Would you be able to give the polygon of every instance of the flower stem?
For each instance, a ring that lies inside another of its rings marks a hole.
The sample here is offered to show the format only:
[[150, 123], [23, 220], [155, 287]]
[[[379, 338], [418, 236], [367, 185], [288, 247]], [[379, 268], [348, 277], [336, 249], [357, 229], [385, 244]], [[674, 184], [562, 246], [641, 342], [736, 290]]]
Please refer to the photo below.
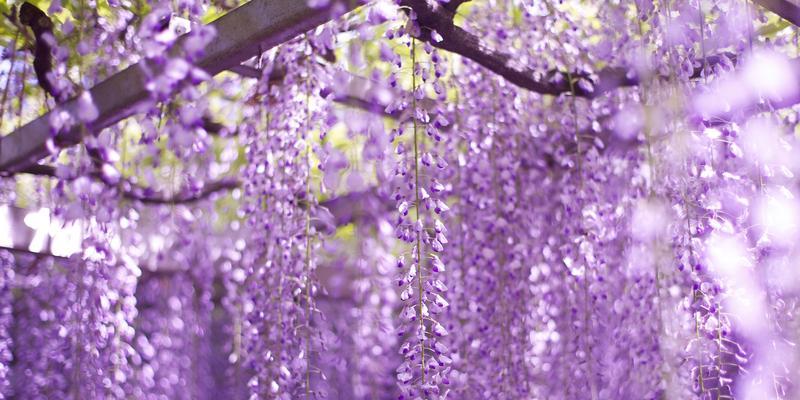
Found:
[[311, 291], [311, 248], [312, 244], [311, 231], [311, 155], [310, 132], [310, 90], [309, 82], [311, 78], [309, 69], [306, 81], [306, 127], [305, 131], [306, 147], [306, 168], [307, 172], [306, 181], [306, 202], [309, 204], [306, 208], [305, 229], [305, 268], [304, 272], [305, 278], [305, 288], [307, 323], [305, 347], [306, 359], [305, 388], [305, 398], [310, 399], [311, 393], [310, 380], [311, 364], [310, 366], [311, 354], [311, 326], [312, 314]]
[[[585, 331], [583, 338], [583, 344], [587, 359], [587, 380], [590, 391], [591, 399], [596, 400], [599, 396], [594, 377], [594, 371], [593, 350], [590, 341], [590, 325], [591, 309], [592, 305], [589, 300], [589, 266], [584, 257], [583, 290], [583, 327]], [[578, 123], [576, 97], [575, 84], [571, 70], [567, 69], [567, 77], [572, 95], [570, 100], [570, 106], [573, 122], [573, 127], [575, 131], [576, 151], [576, 159], [577, 171], [579, 179], [578, 198], [578, 204], [582, 204], [583, 200], [584, 184], [582, 151], [581, 146], [581, 140]], [[578, 248], [577, 254], [580, 254], [580, 249]]]
[[[414, 149], [415, 189], [415, 202], [416, 226], [418, 226], [420, 221], [421, 195], [420, 191], [419, 166], [419, 146], [418, 129], [416, 117], [416, 97], [415, 93], [417, 88], [416, 75], [416, 39], [412, 37], [411, 53], [412, 65], [412, 117]], [[423, 286], [422, 249], [421, 230], [416, 229], [416, 247], [417, 269], [418, 297], [417, 312], [421, 334], [420, 339], [421, 369], [421, 385], [425, 385], [425, 328], [423, 314]]]

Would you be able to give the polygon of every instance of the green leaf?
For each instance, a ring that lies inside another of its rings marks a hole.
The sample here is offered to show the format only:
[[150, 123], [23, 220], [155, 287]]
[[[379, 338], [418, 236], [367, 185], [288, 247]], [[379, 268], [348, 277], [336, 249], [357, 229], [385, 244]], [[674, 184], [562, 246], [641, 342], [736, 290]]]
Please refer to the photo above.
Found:
[[758, 36], [773, 37], [778, 33], [782, 31], [786, 28], [793, 25], [791, 23], [781, 18], [779, 18], [776, 20], [768, 23], [760, 27], [757, 32]]

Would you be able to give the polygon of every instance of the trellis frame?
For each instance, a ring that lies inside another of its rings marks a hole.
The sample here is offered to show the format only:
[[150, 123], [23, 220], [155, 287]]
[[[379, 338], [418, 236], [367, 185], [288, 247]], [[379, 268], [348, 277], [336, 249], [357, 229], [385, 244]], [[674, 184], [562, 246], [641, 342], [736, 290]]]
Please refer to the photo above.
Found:
[[[355, 1], [332, 1], [324, 7], [311, 8], [302, 0], [252, 0], [208, 24], [216, 30], [216, 36], [205, 49], [204, 54], [195, 64], [213, 76], [238, 65], [257, 54], [259, 49], [266, 50], [314, 28], [353, 9], [359, 4]], [[150, 100], [150, 95], [146, 87], [147, 77], [141, 62], [116, 73], [89, 90], [98, 110], [98, 118], [86, 127], [89, 133], [94, 134], [135, 113], [138, 107]], [[0, 139], [0, 171], [11, 173], [26, 169], [50, 154], [47, 144], [51, 137], [50, 118], [54, 110], [41, 116], [8, 135]], [[61, 147], [74, 145], [82, 141], [83, 132], [77, 126], [56, 136]], [[77, 111], [78, 103], [75, 98], [62, 104], [57, 108], [73, 114]], [[176, 47], [181, 48], [185, 37], [178, 40]]]
[[[333, 0], [323, 7], [311, 8], [302, 0], [252, 0], [210, 23], [216, 30], [217, 36], [206, 48], [205, 55], [196, 63], [210, 74], [215, 75], [227, 69], [237, 68], [242, 62], [256, 54], [259, 49], [266, 50], [314, 28], [355, 8], [361, 3], [357, 0]], [[473, 60], [520, 87], [543, 94], [558, 95], [570, 91], [563, 85], [555, 85], [534, 76], [532, 71], [526, 68], [511, 68], [502, 60], [509, 60], [509, 55], [492, 49], [475, 36], [452, 23], [458, 5], [471, 0], [452, 0], [448, 6], [442, 7], [424, 0], [403, 0], [403, 4], [414, 9], [419, 19], [428, 29], [423, 31], [421, 39], [426, 40], [431, 29], [436, 29], [445, 39], [433, 45]], [[86, 128], [93, 134], [135, 113], [137, 106], [149, 100], [150, 96], [145, 87], [146, 77], [139, 63], [114, 75], [89, 90], [98, 107], [99, 117]], [[25, 170], [49, 154], [47, 143], [51, 136], [49, 112], [0, 139], [0, 172], [7, 174]], [[638, 85], [638, 79], [629, 77], [626, 70], [612, 67], [598, 71], [595, 86], [603, 92], [622, 86]], [[785, 19], [796, 26], [800, 25], [800, 5], [791, 0], [753, 0], [753, 2]], [[81, 143], [83, 133], [77, 127], [57, 136], [62, 147]], [[76, 111], [77, 101], [73, 99], [62, 104], [60, 108], [72, 113]], [[601, 92], [576, 93], [572, 94], [585, 97], [594, 97]], [[799, 99], [787, 99], [781, 106], [794, 105]]]

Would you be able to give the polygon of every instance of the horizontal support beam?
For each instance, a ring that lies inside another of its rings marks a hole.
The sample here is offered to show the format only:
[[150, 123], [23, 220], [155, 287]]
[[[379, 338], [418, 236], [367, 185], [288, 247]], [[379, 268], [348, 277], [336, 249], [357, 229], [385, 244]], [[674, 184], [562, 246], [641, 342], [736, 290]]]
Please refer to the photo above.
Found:
[[[216, 36], [205, 49], [204, 55], [195, 63], [212, 76], [235, 67], [261, 50], [266, 50], [310, 30], [354, 8], [359, 4], [355, 1], [332, 1], [324, 7], [312, 8], [303, 0], [254, 0], [228, 13], [210, 24], [216, 30]], [[93, 134], [135, 113], [140, 106], [150, 100], [150, 94], [146, 88], [147, 76], [141, 63], [129, 67], [93, 87], [90, 91], [98, 110], [98, 118], [86, 127], [87, 133]], [[50, 154], [47, 144], [51, 137], [50, 121], [51, 113], [46, 113], [0, 140], [0, 171], [13, 172], [27, 168]], [[56, 143], [61, 146], [70, 146], [81, 142], [84, 135], [83, 128], [77, 126], [58, 135]], [[60, 109], [76, 115], [78, 108], [78, 99], [72, 99], [60, 105]], [[185, 35], [176, 42], [176, 48], [182, 48]]]
[[800, 26], [800, 4], [789, 0], [754, 0], [753, 2], [787, 20], [796, 26]]
[[[334, 232], [338, 227], [357, 222], [365, 224], [373, 224], [393, 209], [394, 203], [375, 188], [371, 188], [363, 191], [353, 192], [324, 200], [313, 208], [313, 223], [316, 229], [329, 234]], [[25, 222], [26, 216], [39, 210], [26, 209], [7, 205], [0, 205], [0, 212], [4, 213], [0, 218], [4, 220], [7, 225], [11, 237], [5, 238], [8, 243], [1, 242], [0, 247], [7, 244], [10, 249], [28, 250], [37, 233], [36, 229], [29, 227]], [[202, 193], [215, 192], [234, 189], [242, 186], [239, 181], [231, 179], [222, 179], [208, 184]], [[156, 197], [145, 197], [141, 199], [131, 199], [146, 204], [170, 204], [163, 200], [166, 196], [160, 195]], [[52, 243], [48, 232], [41, 232], [47, 237], [42, 245], [44, 249], [40, 254], [48, 256], [48, 252]], [[189, 201], [198, 201], [203, 199], [193, 198]], [[54, 218], [47, 213], [47, 218]], [[177, 203], [178, 199], [169, 201]]]

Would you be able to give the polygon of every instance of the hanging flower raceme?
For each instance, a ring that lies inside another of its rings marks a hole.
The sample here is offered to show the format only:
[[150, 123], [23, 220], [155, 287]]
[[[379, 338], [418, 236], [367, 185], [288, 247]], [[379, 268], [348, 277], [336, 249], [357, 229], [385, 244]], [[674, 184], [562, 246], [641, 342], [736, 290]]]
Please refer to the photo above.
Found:
[[[248, 155], [250, 161], [246, 191], [254, 199], [248, 208], [250, 225], [258, 229], [249, 247], [247, 277], [241, 281], [244, 298], [241, 311], [246, 321], [243, 327], [246, 357], [254, 372], [249, 384], [252, 395], [282, 399], [301, 395], [318, 396], [322, 393], [312, 386], [318, 370], [313, 364], [313, 356], [325, 342], [325, 334], [313, 321], [313, 315], [319, 314], [314, 301], [320, 288], [314, 275], [319, 237], [314, 214], [318, 208], [313, 190], [313, 131], [318, 129], [323, 140], [329, 127], [325, 108], [321, 108], [318, 95], [325, 75], [316, 64], [316, 54], [306, 39], [282, 47], [264, 73], [264, 80], [258, 85], [254, 97], [260, 106], [269, 106], [269, 115], [257, 109], [252, 115], [258, 122], [246, 127], [249, 136]], [[295, 66], [282, 76], [282, 83], [270, 85], [270, 77], [290, 65]], [[272, 287], [271, 292], [264, 291], [263, 287]], [[316, 46], [327, 46], [317, 42]]]
[[137, 357], [131, 344], [133, 336], [132, 322], [136, 315], [133, 285], [138, 269], [129, 265], [116, 265], [100, 247], [90, 247], [85, 260], [75, 257], [58, 265], [51, 262], [34, 261], [20, 273], [18, 289], [25, 294], [22, 301], [15, 305], [16, 315], [13, 331], [25, 349], [15, 352], [15, 362], [11, 371], [13, 393], [32, 398], [122, 398], [134, 373], [129, 362]]
[[[134, 344], [138, 354], [136, 366], [138, 373], [129, 390], [143, 398], [153, 398], [166, 397], [176, 399], [192, 399], [211, 398], [208, 372], [209, 362], [208, 346], [210, 333], [210, 309], [208, 305], [209, 296], [200, 284], [195, 271], [170, 270], [161, 272], [152, 272], [138, 283], [136, 292], [139, 314], [136, 320], [136, 336]], [[198, 270], [202, 270], [203, 266], [197, 264]]]
[[[15, 316], [12, 330], [15, 341], [14, 363], [11, 368], [11, 376], [12, 392], [16, 395], [31, 398], [70, 398], [72, 377], [68, 372], [67, 368], [74, 354], [68, 334], [69, 321], [65, 319], [71, 305], [69, 277], [61, 270], [73, 266], [67, 262], [57, 266], [52, 259], [31, 263], [25, 268], [17, 268], [18, 282], [17, 288], [24, 294], [14, 305]], [[53, 293], [59, 293], [67, 295], [53, 296]]]
[[70, 259], [74, 266], [70, 274], [71, 283], [67, 295], [71, 303], [64, 317], [65, 338], [69, 340], [73, 352], [67, 364], [67, 373], [71, 381], [70, 391], [73, 398], [123, 397], [124, 393], [122, 385], [131, 372], [127, 360], [135, 353], [130, 344], [133, 338], [132, 321], [136, 314], [133, 286], [138, 267], [117, 263], [117, 259], [101, 243], [87, 248], [82, 257]]
[[0, 398], [5, 398], [10, 395], [10, 369], [13, 359], [12, 352], [13, 340], [11, 333], [13, 317], [12, 313], [13, 309], [13, 296], [12, 292], [15, 275], [15, 261], [13, 255], [9, 252], [5, 250], [0, 250]]
[[[320, 353], [318, 366], [327, 377], [327, 395], [331, 398], [371, 399], [379, 396], [396, 397], [399, 392], [395, 383], [394, 370], [402, 357], [396, 352], [398, 341], [395, 335], [396, 311], [399, 301], [392, 276], [395, 272], [394, 257], [391, 252], [394, 241], [393, 229], [388, 221], [376, 221], [377, 227], [362, 225], [357, 228], [355, 237], [357, 249], [346, 259], [338, 252], [331, 254], [333, 263], [354, 264], [352, 279], [344, 279], [338, 284], [325, 287], [330, 297], [317, 299], [319, 306], [326, 318], [317, 324], [330, 324], [329, 330], [336, 340], [328, 340], [325, 347], [326, 351]], [[327, 240], [326, 245], [349, 246], [349, 243]]]
[[[275, 104], [271, 116], [257, 111], [252, 117], [260, 119], [260, 123], [251, 125], [247, 131], [251, 139], [248, 151], [250, 161], [246, 191], [255, 198], [250, 207], [250, 223], [258, 233], [249, 247], [246, 275], [240, 277], [242, 302], [237, 312], [245, 322], [240, 329], [244, 346], [241, 350], [254, 374], [248, 385], [253, 396], [278, 399], [291, 398], [303, 389], [302, 379], [307, 366], [302, 338], [297, 332], [304, 324], [302, 301], [304, 269], [304, 248], [305, 213], [298, 197], [305, 193], [305, 182], [309, 173], [304, 160], [300, 129], [305, 107], [296, 76], [289, 76], [290, 90], [280, 92], [271, 88], [265, 83], [261, 89], [264, 104]], [[279, 60], [293, 62], [289, 57], [292, 53], [286, 49]], [[274, 103], [270, 96], [279, 96]]]
[[[396, 370], [398, 384], [405, 398], [439, 399], [447, 397], [451, 359], [445, 337], [450, 334], [440, 320], [449, 303], [445, 298], [447, 288], [442, 279], [446, 269], [441, 257], [447, 240], [447, 230], [442, 222], [448, 210], [440, 182], [435, 179], [440, 170], [447, 168], [448, 163], [436, 150], [436, 143], [441, 140], [437, 126], [442, 120], [434, 121], [422, 103], [426, 96], [428, 86], [434, 84], [442, 72], [435, 62], [431, 66], [418, 61], [419, 51], [415, 37], [419, 35], [419, 28], [414, 20], [412, 11], [408, 26], [398, 29], [397, 34], [410, 51], [410, 91], [395, 101], [394, 108], [400, 110], [410, 107], [406, 119], [400, 121], [400, 126], [394, 134], [398, 161], [394, 171], [393, 194], [398, 214], [395, 224], [396, 237], [409, 244], [409, 250], [399, 257], [397, 263], [397, 283], [403, 305], [400, 315], [399, 335], [402, 341], [400, 352], [406, 360]], [[437, 57], [428, 46], [426, 53], [431, 54], [431, 60]]]
[[[530, 231], [527, 225], [531, 221], [523, 213], [525, 207], [517, 195], [523, 179], [520, 169], [522, 157], [516, 110], [498, 106], [487, 107], [484, 100], [487, 94], [516, 101], [514, 91], [495, 81], [481, 78], [479, 67], [471, 63], [464, 66], [462, 82], [472, 90], [459, 94], [458, 115], [454, 129], [462, 133], [465, 140], [457, 148], [465, 152], [458, 157], [457, 183], [453, 192], [459, 194], [460, 201], [456, 208], [459, 230], [454, 236], [453, 251], [447, 256], [451, 263], [460, 267], [452, 287], [455, 296], [452, 300], [459, 352], [456, 390], [460, 393], [478, 393], [495, 398], [525, 396], [527, 368], [525, 359], [528, 339], [524, 336], [528, 295], [526, 282], [529, 272], [527, 262], [529, 248], [525, 242]], [[493, 311], [487, 304], [498, 305]]]

